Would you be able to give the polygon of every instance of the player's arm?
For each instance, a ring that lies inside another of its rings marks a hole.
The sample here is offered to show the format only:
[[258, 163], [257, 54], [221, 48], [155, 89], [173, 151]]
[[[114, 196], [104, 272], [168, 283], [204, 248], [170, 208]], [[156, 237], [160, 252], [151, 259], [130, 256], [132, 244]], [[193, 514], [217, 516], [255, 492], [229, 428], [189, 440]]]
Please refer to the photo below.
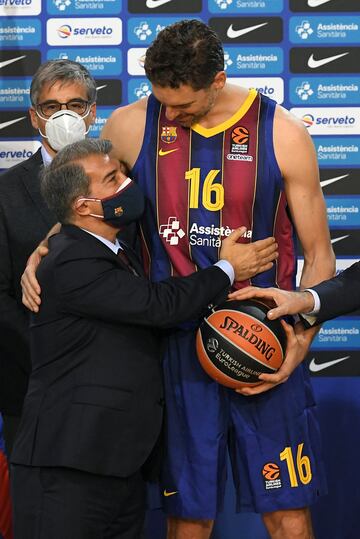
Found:
[[123, 107], [117, 108], [111, 115], [107, 121], [101, 133], [100, 137], [111, 141], [113, 148], [111, 152], [112, 156], [117, 158], [121, 162], [125, 164], [128, 170], [132, 169], [140, 152], [143, 141], [146, 117], [147, 99], [141, 99], [139, 101]]
[[[300, 284], [301, 289], [308, 288], [320, 282], [333, 276], [335, 271], [335, 258], [331, 245], [326, 213], [326, 208], [320, 184], [316, 154], [313, 143], [302, 122], [281, 107], [277, 107], [274, 125], [274, 143], [276, 158], [284, 179], [286, 195], [295, 228], [303, 249], [304, 263]], [[255, 388], [246, 388], [238, 392], [249, 395], [265, 391], [280, 383], [285, 382], [293, 371], [305, 357], [317, 329], [313, 328], [305, 331], [302, 325], [299, 321], [294, 328], [287, 327], [288, 345], [286, 356], [283, 364], [277, 373], [269, 375], [260, 375], [265, 383]]]
[[38, 312], [41, 301], [40, 297], [41, 289], [35, 274], [38, 266], [42, 258], [48, 254], [48, 241], [49, 237], [59, 232], [61, 225], [57, 222], [49, 231], [45, 238], [40, 243], [30, 256], [23, 274], [21, 278], [22, 296], [22, 303], [29, 309], [34, 312]]

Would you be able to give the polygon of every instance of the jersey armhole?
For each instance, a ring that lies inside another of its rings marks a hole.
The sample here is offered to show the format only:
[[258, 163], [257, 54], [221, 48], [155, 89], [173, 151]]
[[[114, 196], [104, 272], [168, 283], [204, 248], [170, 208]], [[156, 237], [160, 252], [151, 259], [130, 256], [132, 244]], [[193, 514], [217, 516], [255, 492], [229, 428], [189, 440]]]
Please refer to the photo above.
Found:
[[152, 139], [153, 122], [154, 114], [157, 119], [158, 115], [158, 112], [160, 108], [160, 104], [155, 98], [151, 93], [147, 103], [146, 116], [146, 120], [144, 133], [142, 145], [139, 154], [133, 167], [130, 173], [136, 175], [138, 169], [141, 169], [142, 163], [146, 155], [146, 150], [148, 145]]
[[268, 161], [275, 178], [278, 183], [281, 190], [284, 190], [284, 180], [280, 169], [276, 159], [273, 140], [274, 136], [274, 119], [275, 111], [277, 103], [273, 100], [266, 97], [262, 95], [261, 97], [263, 102], [267, 105], [266, 108], [266, 122], [267, 126], [271, 126], [271, 133], [265, 138], [266, 150], [268, 157]]

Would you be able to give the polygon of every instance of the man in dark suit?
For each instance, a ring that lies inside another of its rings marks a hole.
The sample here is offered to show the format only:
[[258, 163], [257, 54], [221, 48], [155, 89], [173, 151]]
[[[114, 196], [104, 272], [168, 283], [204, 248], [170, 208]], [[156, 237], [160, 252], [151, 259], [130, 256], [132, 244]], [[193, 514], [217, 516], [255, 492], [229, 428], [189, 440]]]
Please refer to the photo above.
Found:
[[[15, 539], [103, 539], [107, 538], [138, 539], [141, 535], [144, 513], [144, 484], [141, 471], [156, 443], [161, 428], [163, 403], [160, 361], [161, 353], [155, 327], [167, 328], [186, 320], [198, 318], [206, 305], [217, 297], [225, 297], [232, 280], [244, 273], [243, 246], [235, 242], [244, 230], [238, 229], [222, 243], [220, 263], [184, 278], [174, 278], [151, 284], [142, 274], [141, 265], [132, 251], [122, 249], [116, 236], [119, 229], [141, 216], [145, 200], [138, 186], [122, 173], [118, 161], [110, 158], [111, 142], [88, 139], [66, 146], [43, 171], [42, 194], [62, 226], [60, 233], [50, 238], [49, 252], [40, 265], [37, 273], [42, 292], [41, 308], [37, 314], [32, 314], [30, 330], [32, 370], [21, 422], [12, 455], [12, 484]], [[265, 265], [276, 256], [274, 244], [271, 240], [262, 260]]]
[[299, 292], [291, 292], [274, 288], [269, 288], [265, 289], [254, 287], [249, 287], [230, 295], [235, 299], [242, 299], [257, 298], [274, 300], [277, 306], [268, 312], [269, 319], [274, 319], [286, 315], [301, 314], [305, 327], [309, 327], [320, 324], [333, 318], [352, 312], [360, 307], [360, 262], [357, 262], [352, 265], [331, 279], [324, 281], [310, 289]]
[[39, 173], [43, 165], [49, 163], [59, 148], [75, 139], [83, 138], [95, 118], [96, 83], [86, 69], [78, 63], [67, 60], [54, 60], [42, 64], [33, 78], [30, 91], [31, 102], [30, 115], [33, 127], [39, 130], [43, 145], [34, 155], [25, 161], [11, 168], [0, 176], [0, 325], [2, 336], [0, 343], [0, 411], [3, 416], [5, 441], [8, 455], [10, 454], [14, 438], [20, 419], [23, 402], [27, 387], [30, 368], [30, 359], [28, 329], [28, 315], [21, 302], [20, 278], [29, 256], [56, 221], [54, 214], [47, 208], [40, 193]]

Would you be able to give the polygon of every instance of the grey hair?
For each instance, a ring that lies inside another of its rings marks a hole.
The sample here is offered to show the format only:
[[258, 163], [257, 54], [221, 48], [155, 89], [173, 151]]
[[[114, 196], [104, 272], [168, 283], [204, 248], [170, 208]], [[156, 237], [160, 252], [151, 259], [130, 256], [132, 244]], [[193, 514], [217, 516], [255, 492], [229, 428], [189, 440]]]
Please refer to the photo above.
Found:
[[88, 101], [91, 103], [95, 103], [97, 94], [95, 81], [88, 71], [84, 66], [77, 62], [66, 59], [58, 59], [54, 60], [50, 60], [40, 65], [33, 78], [30, 88], [30, 97], [32, 105], [35, 106], [38, 104], [38, 99], [42, 89], [45, 84], [52, 86], [58, 81], [62, 81], [63, 84], [74, 83], [82, 84], [86, 89]]
[[107, 140], [93, 139], [85, 139], [66, 146], [57, 153], [50, 165], [43, 168], [41, 175], [41, 192], [44, 199], [49, 208], [53, 211], [59, 222], [64, 224], [72, 222], [73, 215], [72, 206], [73, 202], [80, 196], [85, 196], [89, 195], [90, 189], [90, 179], [86, 174], [84, 169], [78, 161], [92, 155], [104, 155], [109, 154], [112, 148], [111, 142]]

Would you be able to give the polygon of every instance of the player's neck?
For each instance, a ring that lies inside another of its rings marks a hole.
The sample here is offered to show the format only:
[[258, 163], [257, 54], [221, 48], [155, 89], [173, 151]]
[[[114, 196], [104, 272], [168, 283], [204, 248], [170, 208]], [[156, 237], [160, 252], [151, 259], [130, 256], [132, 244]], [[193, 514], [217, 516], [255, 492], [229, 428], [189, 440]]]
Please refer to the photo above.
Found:
[[217, 126], [231, 118], [241, 107], [249, 94], [249, 90], [248, 89], [227, 83], [219, 93], [213, 106], [209, 112], [204, 117], [199, 120], [198, 124], [205, 128], [209, 129]]

